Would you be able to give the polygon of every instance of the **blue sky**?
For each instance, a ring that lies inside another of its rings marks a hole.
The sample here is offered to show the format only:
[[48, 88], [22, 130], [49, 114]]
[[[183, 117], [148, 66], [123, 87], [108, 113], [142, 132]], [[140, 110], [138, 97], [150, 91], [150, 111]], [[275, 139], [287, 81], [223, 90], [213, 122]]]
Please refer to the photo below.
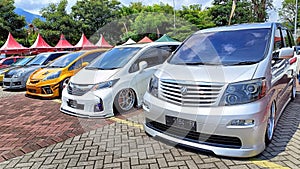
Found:
[[[15, 6], [17, 7], [33, 13], [38, 14], [40, 9], [47, 6], [50, 2], [56, 3], [60, 1], [61, 0], [15, 0]], [[212, 0], [175, 0], [175, 5], [176, 9], [180, 8], [183, 5], [187, 6], [191, 4], [202, 4], [203, 8], [211, 5]], [[122, 4], [127, 5], [131, 3], [129, 2], [141, 2], [144, 4], [149, 5], [162, 2], [167, 3], [173, 6], [173, 0], [119, 0]], [[277, 11], [270, 11], [270, 21], [278, 21]], [[75, 4], [77, 0], [68, 0], [68, 5], [67, 9], [70, 11], [71, 7]], [[275, 8], [280, 8], [282, 0], [273, 0], [273, 5], [274, 3]]]

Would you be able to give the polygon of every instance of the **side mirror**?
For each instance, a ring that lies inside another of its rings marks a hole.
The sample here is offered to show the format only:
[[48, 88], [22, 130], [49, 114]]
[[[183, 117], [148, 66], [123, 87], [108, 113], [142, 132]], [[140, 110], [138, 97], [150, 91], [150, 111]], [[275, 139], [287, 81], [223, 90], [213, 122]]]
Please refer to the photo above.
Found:
[[281, 59], [288, 59], [293, 58], [294, 54], [294, 49], [292, 48], [283, 48], [279, 50], [279, 53], [278, 58]]
[[139, 72], [141, 72], [146, 68], [147, 68], [148, 65], [146, 61], [141, 61], [139, 64]]
[[82, 65], [82, 67], [86, 67], [89, 63], [87, 62], [83, 62]]

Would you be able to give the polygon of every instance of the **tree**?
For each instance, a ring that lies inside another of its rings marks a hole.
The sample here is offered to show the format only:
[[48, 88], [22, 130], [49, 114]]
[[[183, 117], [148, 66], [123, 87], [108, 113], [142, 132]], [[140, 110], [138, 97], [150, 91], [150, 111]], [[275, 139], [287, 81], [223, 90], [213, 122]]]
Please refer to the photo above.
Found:
[[197, 5], [184, 6], [183, 5], [182, 10], [177, 11], [179, 17], [186, 20], [187, 21], [194, 25], [196, 25], [199, 29], [203, 29], [213, 27], [215, 26], [215, 24], [212, 20], [212, 16], [209, 15], [209, 11], [207, 10], [203, 10], [201, 9], [201, 5], [197, 4]]
[[41, 10], [41, 14], [46, 20], [45, 22], [40, 20], [41, 19], [36, 19], [33, 21], [33, 25], [37, 28], [38, 28], [40, 32], [48, 43], [54, 47], [59, 40], [60, 34], [63, 33], [68, 40], [73, 44], [75, 44], [80, 38], [81, 32], [78, 32], [76, 28], [77, 27], [76, 23], [72, 18], [66, 11], [66, 7], [68, 2], [67, 0], [62, 0], [58, 3], [51, 3], [46, 7]]
[[[87, 37], [89, 37], [95, 33], [96, 33], [98, 29], [99, 29], [110, 22], [119, 15], [120, 6], [120, 2], [116, 0], [85, 0], [83, 1], [77, 1], [75, 5], [72, 7], [72, 11], [71, 14], [73, 18], [78, 24], [79, 26], [78, 31], [83, 32], [85, 33]], [[93, 39], [92, 41], [96, 42], [99, 39]], [[99, 37], [94, 37], [97, 38]]]
[[268, 18], [267, 11], [268, 9], [272, 9], [273, 7], [272, 3], [274, 1], [272, 0], [251, 0], [251, 1], [253, 5], [253, 12], [255, 19], [256, 17], [256, 22], [265, 22]]
[[[213, 1], [213, 5], [209, 10], [209, 15], [213, 18], [212, 20], [216, 25], [217, 26], [223, 26], [228, 25], [230, 13], [232, 9], [232, 0], [215, 0]], [[236, 8], [232, 20], [231, 24], [257, 22], [258, 20], [254, 14], [253, 6], [252, 5], [250, 1], [246, 0], [241, 0], [236, 3]]]
[[23, 28], [26, 25], [25, 18], [16, 14], [14, 11], [15, 7], [14, 6], [14, 0], [0, 0], [0, 45], [2, 46], [7, 38], [9, 32], [11, 32], [15, 38], [25, 38], [26, 36], [26, 34]]
[[[282, 3], [282, 7], [280, 8], [278, 13], [280, 18], [286, 26], [290, 27], [288, 28], [294, 29], [295, 18], [296, 14], [296, 7], [295, 9], [296, 3], [295, 5], [296, 1], [294, 0], [284, 0]], [[297, 27], [298, 27], [300, 22], [300, 18], [298, 16], [297, 23]], [[300, 9], [298, 7], [298, 14]]]

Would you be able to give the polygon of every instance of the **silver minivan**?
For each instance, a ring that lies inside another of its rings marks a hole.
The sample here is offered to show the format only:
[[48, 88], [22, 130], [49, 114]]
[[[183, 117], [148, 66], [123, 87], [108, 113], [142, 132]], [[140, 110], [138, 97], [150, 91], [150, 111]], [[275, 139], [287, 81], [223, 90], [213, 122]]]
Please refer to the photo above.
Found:
[[143, 108], [145, 113], [144, 129], [150, 135], [193, 148], [211, 151], [217, 155], [237, 157], [251, 157], [261, 153], [267, 145], [271, 142], [278, 119], [289, 101], [294, 99], [296, 95], [296, 79], [287, 59], [294, 57], [294, 41], [289, 30], [277, 23], [254, 23], [206, 29], [196, 32], [185, 41], [151, 78], [144, 100]]

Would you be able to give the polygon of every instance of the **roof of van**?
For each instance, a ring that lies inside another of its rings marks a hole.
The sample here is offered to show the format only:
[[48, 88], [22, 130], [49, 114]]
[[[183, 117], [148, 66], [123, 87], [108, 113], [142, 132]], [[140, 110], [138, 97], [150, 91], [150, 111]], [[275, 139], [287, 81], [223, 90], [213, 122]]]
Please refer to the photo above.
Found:
[[180, 42], [152, 42], [150, 43], [145, 43], [139, 44], [135, 43], [137, 44], [122, 45], [116, 46], [115, 48], [131, 47], [138, 47], [143, 48], [147, 46], [151, 46], [162, 45], [179, 45], [182, 43]]
[[251, 23], [239, 24], [227, 26], [216, 27], [212, 28], [204, 29], [197, 32], [195, 33], [215, 32], [222, 31], [241, 30], [244, 29], [249, 29], [266, 28], [270, 28], [275, 24], [279, 24], [277, 23], [271, 22], [267, 22], [265, 23]]

